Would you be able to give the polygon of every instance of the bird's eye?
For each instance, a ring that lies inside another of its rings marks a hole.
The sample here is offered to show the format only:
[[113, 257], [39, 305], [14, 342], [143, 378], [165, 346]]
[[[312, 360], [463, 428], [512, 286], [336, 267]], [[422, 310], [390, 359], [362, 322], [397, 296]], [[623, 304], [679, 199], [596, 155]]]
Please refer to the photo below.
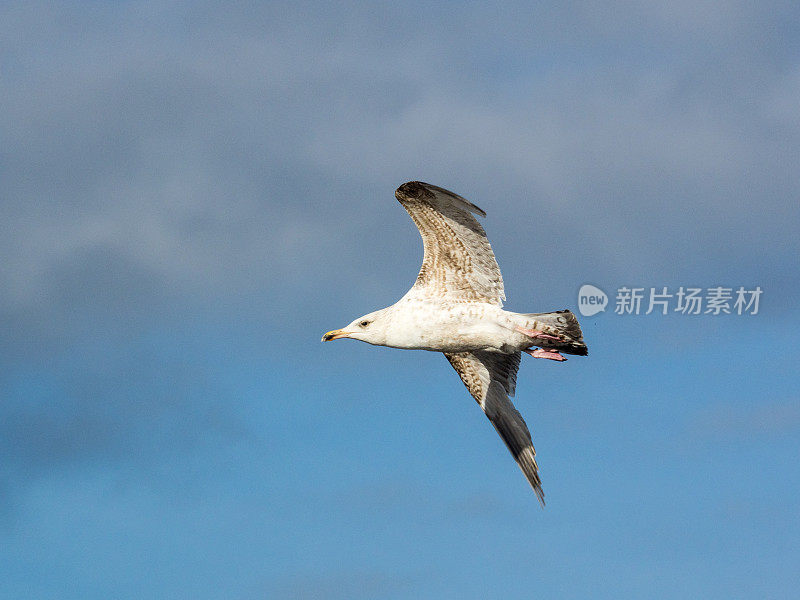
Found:
[[366, 320], [364, 320], [359, 323], [359, 325], [362, 327], [367, 327], [370, 323], [370, 321]]

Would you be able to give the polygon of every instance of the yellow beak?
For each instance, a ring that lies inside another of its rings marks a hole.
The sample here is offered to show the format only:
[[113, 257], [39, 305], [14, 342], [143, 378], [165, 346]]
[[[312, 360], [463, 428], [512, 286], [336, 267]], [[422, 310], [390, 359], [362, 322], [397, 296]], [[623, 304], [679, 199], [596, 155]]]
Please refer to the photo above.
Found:
[[326, 333], [322, 338], [323, 342], [335, 340], [340, 338], [347, 337], [349, 334], [341, 329], [336, 329], [338, 330], [333, 330]]

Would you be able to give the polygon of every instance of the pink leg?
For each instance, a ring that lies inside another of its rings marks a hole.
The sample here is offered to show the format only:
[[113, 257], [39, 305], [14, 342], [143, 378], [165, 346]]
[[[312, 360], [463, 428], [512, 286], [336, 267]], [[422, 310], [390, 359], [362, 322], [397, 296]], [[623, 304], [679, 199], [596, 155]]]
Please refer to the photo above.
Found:
[[553, 360], [561, 362], [568, 360], [557, 351], [557, 350], [538, 348], [532, 350], [528, 349], [522, 351], [528, 354], [535, 358], [541, 358]]
[[533, 330], [517, 327], [516, 330], [521, 333], [528, 336], [528, 337], [548, 340], [561, 341], [561, 338], [547, 334], [541, 331], [537, 330]]

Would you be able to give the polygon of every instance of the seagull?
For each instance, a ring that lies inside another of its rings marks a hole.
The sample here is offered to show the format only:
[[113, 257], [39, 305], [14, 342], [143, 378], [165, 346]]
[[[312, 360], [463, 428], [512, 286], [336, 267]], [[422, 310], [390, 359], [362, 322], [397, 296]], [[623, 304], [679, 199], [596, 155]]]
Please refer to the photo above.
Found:
[[512, 403], [522, 351], [536, 358], [561, 362], [567, 359], [561, 354], [588, 355], [578, 321], [570, 310], [524, 314], [502, 310], [505, 297], [502, 275], [484, 230], [473, 214], [486, 217], [485, 212], [459, 195], [434, 185], [412, 180], [400, 186], [394, 194], [419, 229], [424, 249], [423, 262], [415, 283], [407, 293], [393, 305], [357, 318], [345, 327], [324, 333], [322, 341], [350, 338], [381, 346], [442, 352], [507, 446], [544, 508], [544, 495], [530, 432], [524, 420]]

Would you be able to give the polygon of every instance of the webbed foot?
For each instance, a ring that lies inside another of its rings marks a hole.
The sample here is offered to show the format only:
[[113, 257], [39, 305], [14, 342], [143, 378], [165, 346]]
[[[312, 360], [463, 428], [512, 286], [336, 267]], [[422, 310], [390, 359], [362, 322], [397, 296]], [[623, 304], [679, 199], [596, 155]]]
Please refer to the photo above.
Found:
[[556, 350], [540, 348], [536, 348], [534, 349], [527, 349], [522, 351], [528, 354], [535, 358], [542, 358], [562, 362], [568, 360]]

